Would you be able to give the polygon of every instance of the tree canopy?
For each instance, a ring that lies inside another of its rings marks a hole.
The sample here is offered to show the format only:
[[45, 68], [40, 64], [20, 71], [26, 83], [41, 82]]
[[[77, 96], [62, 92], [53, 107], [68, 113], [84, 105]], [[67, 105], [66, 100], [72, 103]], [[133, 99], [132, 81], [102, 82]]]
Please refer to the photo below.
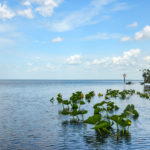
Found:
[[142, 77], [143, 75], [144, 81], [144, 83], [150, 83], [150, 69], [144, 69], [143, 72]]

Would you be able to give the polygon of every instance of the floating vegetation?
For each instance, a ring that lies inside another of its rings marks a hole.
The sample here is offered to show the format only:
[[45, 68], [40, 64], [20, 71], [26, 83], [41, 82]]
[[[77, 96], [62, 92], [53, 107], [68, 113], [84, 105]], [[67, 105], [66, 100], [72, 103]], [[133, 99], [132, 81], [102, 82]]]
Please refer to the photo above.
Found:
[[128, 104], [125, 109], [124, 112], [125, 115], [130, 116], [136, 119], [137, 118], [139, 117], [139, 113], [138, 113], [136, 109], [135, 111], [135, 108], [133, 104], [129, 105], [131, 104]]
[[134, 84], [130, 81], [126, 82], [127, 86], [128, 85]]
[[[123, 90], [123, 91], [107, 89], [105, 96], [105, 100], [102, 101], [95, 104], [94, 105], [92, 109], [93, 109], [93, 115], [91, 116], [88, 115], [88, 110], [84, 109], [83, 110], [85, 104], [90, 106], [91, 99], [95, 96], [95, 92], [94, 91], [90, 91], [90, 92], [84, 95], [81, 91], [78, 91], [74, 93], [72, 93], [72, 96], [68, 99], [70, 100], [64, 100], [61, 93], [58, 94], [56, 99], [59, 104], [62, 104], [63, 110], [62, 108], [61, 114], [66, 116], [67, 115], [71, 116], [73, 118], [70, 120], [73, 124], [74, 123], [92, 124], [93, 125], [92, 129], [96, 130], [100, 135], [111, 134], [115, 133], [112, 131], [117, 130], [117, 137], [119, 133], [126, 134], [129, 132], [129, 127], [130, 127], [132, 123], [131, 119], [139, 118], [139, 114], [135, 108], [133, 104], [129, 105], [127, 105], [123, 112], [121, 114], [117, 114], [115, 113], [119, 108], [114, 102], [110, 101], [106, 101], [107, 99], [116, 98], [118, 97], [122, 99], [126, 99], [134, 94], [135, 94], [135, 90]], [[84, 121], [84, 116], [86, 113], [89, 117], [85, 120]], [[99, 92], [98, 97], [102, 97], [104, 95], [100, 93]], [[141, 92], [136, 94], [141, 95]], [[53, 99], [50, 101], [54, 101], [54, 97]]]
[[85, 95], [85, 99], [87, 100], [91, 100], [91, 98], [95, 96], [95, 92], [93, 91], [89, 92], [89, 93]]
[[150, 94], [149, 93], [145, 93], [137, 92], [137, 96], [138, 95], [142, 98], [150, 99]]
[[99, 93], [98, 92], [98, 97], [103, 97], [103, 94]]
[[111, 98], [115, 98], [119, 97], [121, 99], [129, 99], [134, 93], [135, 95], [135, 90], [131, 89], [129, 90], [125, 90], [121, 91], [117, 90], [107, 89], [105, 96], [105, 98], [106, 100]]

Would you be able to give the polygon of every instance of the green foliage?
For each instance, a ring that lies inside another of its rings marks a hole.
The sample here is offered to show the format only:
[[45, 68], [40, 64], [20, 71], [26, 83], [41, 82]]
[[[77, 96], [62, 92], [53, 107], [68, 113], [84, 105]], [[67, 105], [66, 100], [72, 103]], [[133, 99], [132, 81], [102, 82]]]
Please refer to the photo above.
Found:
[[[73, 122], [78, 123], [76, 122], [80, 123], [93, 124], [94, 127], [91, 129], [94, 129], [99, 132], [100, 135], [107, 134], [112, 134], [113, 125], [114, 123], [117, 127], [117, 131], [121, 129], [122, 129], [124, 135], [124, 129], [126, 132], [126, 127], [128, 127], [127, 132], [131, 124], [131, 120], [130, 119], [134, 118], [138, 118], [139, 115], [133, 104], [131, 105], [126, 105], [128, 106], [124, 109], [123, 113], [117, 115], [115, 114], [114, 116], [115, 111], [119, 109], [119, 108], [114, 102], [110, 101], [109, 99], [118, 97], [122, 99], [126, 99], [135, 94], [135, 90], [123, 90], [123, 91], [108, 89], [105, 95], [104, 96], [105, 100], [95, 104], [94, 103], [93, 110], [93, 115], [88, 117], [89, 118], [84, 121], [84, 115], [88, 113], [88, 111], [84, 109], [82, 109], [83, 105], [85, 105], [84, 96], [84, 94], [80, 91], [73, 93], [69, 100], [63, 100], [61, 93], [58, 94], [56, 100], [57, 98], [57, 102], [62, 104], [63, 108], [61, 112], [62, 115], [69, 115], [73, 117]], [[89, 103], [91, 102], [91, 98], [95, 96], [94, 90], [90, 92], [86, 94], [85, 93], [85, 98]], [[146, 93], [143, 94], [139, 92], [136, 93], [142, 97], [148, 98], [146, 97], [150, 96]], [[51, 98], [50, 102], [54, 102], [54, 98]], [[98, 96], [100, 97], [104, 95], [99, 93]], [[108, 99], [108, 100], [107, 102], [106, 99]], [[64, 107], [68, 106], [67, 107], [67, 108]], [[81, 119], [82, 116], [82, 121]]]
[[75, 109], [69, 114], [72, 116], [77, 116], [78, 115], [78, 111]]
[[98, 93], [98, 97], [102, 97], [103, 95], [104, 94]]
[[74, 103], [72, 105], [72, 109], [74, 110], [78, 109], [78, 105]]
[[82, 92], [80, 91], [75, 92], [77, 93], [72, 93], [72, 97], [71, 95], [70, 100], [73, 102], [71, 103], [76, 103], [80, 100], [84, 98], [84, 96]]
[[58, 102], [58, 103], [62, 103], [63, 99], [62, 101], [62, 97], [61, 93], [58, 93], [57, 98], [56, 98]]
[[136, 111], [133, 104], [129, 105], [131, 104], [127, 105], [124, 111], [124, 113], [128, 116], [133, 116], [131, 117], [135, 118], [139, 117], [139, 112], [138, 114], [137, 109]]
[[142, 77], [143, 75], [144, 81], [144, 83], [150, 83], [150, 69], [144, 69], [143, 72]]
[[65, 100], [61, 102], [65, 105], [69, 105], [71, 102], [67, 100]]
[[90, 117], [86, 120], [85, 119], [84, 123], [92, 124], [95, 124], [101, 120], [101, 115], [100, 114], [96, 114]]
[[85, 99], [88, 100], [89, 100], [93, 97], [95, 96], [95, 92], [93, 91], [89, 92], [89, 93], [85, 95]]
[[100, 113], [102, 110], [98, 107], [94, 109], [94, 114], [100, 114]]
[[93, 106], [94, 109], [98, 107], [98, 106], [102, 106], [108, 102], [104, 101], [100, 102], [102, 103], [98, 103]]
[[80, 105], [84, 105], [86, 103], [84, 101], [80, 101]]
[[68, 109], [63, 109], [61, 112], [61, 114], [65, 115], [69, 115], [70, 113]]
[[86, 110], [80, 110], [79, 109], [78, 114], [83, 114], [81, 115], [86, 114], [89, 112]]
[[130, 81], [129, 81], [125, 84], [130, 85], [133, 83]]
[[143, 93], [137, 92], [137, 96], [138, 95], [142, 98], [150, 99], [150, 95], [147, 93]]

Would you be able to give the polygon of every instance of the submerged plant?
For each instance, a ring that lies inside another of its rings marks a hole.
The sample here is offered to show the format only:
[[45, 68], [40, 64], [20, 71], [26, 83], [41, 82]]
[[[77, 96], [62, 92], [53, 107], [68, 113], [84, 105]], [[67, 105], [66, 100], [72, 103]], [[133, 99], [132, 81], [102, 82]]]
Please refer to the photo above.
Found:
[[98, 131], [101, 136], [103, 131], [105, 133], [111, 134], [110, 130], [108, 129], [112, 129], [111, 128], [113, 124], [114, 123], [112, 123], [109, 121], [101, 120], [103, 121], [99, 121], [98, 124], [97, 124], [91, 129], [94, 129]]
[[84, 121], [84, 115], [88, 113], [88, 111], [86, 110], [79, 110], [78, 113], [79, 114], [83, 115], [82, 116], [82, 121]]
[[63, 109], [61, 112], [61, 114], [65, 115], [69, 115], [70, 114], [69, 109]]
[[123, 129], [123, 135], [124, 133], [125, 127], [128, 127], [127, 132], [129, 131], [129, 127], [131, 124], [131, 120], [130, 120], [127, 118], [122, 118], [119, 120], [119, 124]]

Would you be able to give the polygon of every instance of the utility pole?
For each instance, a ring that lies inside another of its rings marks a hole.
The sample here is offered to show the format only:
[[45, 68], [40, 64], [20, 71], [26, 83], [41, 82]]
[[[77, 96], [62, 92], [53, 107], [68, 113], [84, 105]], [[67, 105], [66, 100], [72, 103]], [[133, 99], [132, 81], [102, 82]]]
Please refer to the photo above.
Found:
[[124, 72], [123, 76], [124, 80], [124, 84], [125, 84], [126, 76], [127, 76]]

